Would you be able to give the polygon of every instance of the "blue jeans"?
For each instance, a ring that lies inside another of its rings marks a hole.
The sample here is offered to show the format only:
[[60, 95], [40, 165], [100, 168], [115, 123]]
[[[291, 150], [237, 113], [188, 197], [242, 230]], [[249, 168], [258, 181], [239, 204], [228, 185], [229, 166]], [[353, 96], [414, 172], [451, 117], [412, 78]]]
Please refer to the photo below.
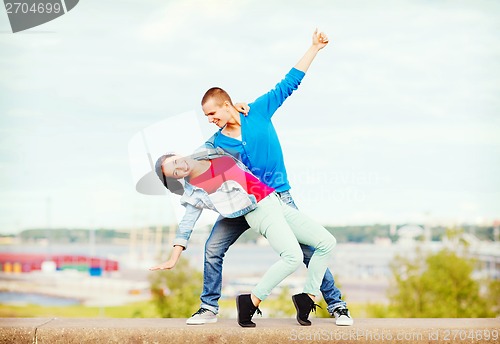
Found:
[[[203, 291], [200, 298], [201, 302], [201, 307], [209, 310], [217, 314], [219, 309], [218, 302], [221, 296], [222, 284], [222, 265], [225, 254], [229, 248], [240, 236], [244, 232], [250, 227], [243, 216], [235, 218], [227, 218], [219, 217], [213, 227], [211, 233], [206, 242], [205, 248], [204, 267], [204, 278]], [[346, 306], [345, 302], [341, 300], [341, 292], [335, 285], [334, 279], [329, 269], [327, 269], [320, 288], [324, 299], [328, 306], [328, 310], [331, 314], [335, 308], [339, 306]], [[303, 261], [307, 268], [315, 248], [300, 244], [304, 257]], [[297, 208], [289, 191], [278, 193], [283, 202], [292, 207]]]

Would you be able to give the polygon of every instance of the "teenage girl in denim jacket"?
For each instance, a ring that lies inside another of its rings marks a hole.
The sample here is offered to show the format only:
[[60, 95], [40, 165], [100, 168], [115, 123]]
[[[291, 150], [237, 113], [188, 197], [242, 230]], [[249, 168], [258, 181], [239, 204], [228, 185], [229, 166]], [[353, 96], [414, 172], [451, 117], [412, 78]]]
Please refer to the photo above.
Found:
[[[243, 164], [219, 149], [208, 151], [195, 159], [191, 157], [183, 157], [173, 154], [165, 155], [159, 158], [156, 164], [156, 171], [161, 181], [170, 191], [182, 195], [181, 202], [186, 208], [186, 213], [179, 226], [171, 258], [167, 261], [149, 269], [162, 270], [174, 268], [183, 250], [185, 250], [192, 230], [203, 209], [211, 209], [226, 217], [244, 216], [250, 226], [264, 236], [281, 258], [269, 268], [250, 294], [237, 295], [238, 324], [243, 327], [255, 327], [255, 323], [251, 321], [261, 301], [265, 300], [275, 286], [296, 270], [301, 264], [303, 256], [299, 243], [309, 245], [315, 248], [308, 269], [306, 282], [302, 293], [291, 296], [297, 311], [297, 319], [300, 324], [306, 326], [311, 324], [308, 318], [311, 311], [315, 309], [314, 298], [320, 293], [319, 288], [336, 241], [333, 235], [320, 225], [299, 211], [284, 204], [274, 190], [261, 182], [245, 168]], [[178, 181], [184, 179], [184, 186]]]

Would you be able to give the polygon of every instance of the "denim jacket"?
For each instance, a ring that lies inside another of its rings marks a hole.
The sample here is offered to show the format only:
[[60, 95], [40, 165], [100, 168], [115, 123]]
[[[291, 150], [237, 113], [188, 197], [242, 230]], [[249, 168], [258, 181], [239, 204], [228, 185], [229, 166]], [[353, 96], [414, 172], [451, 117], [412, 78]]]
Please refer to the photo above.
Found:
[[[238, 217], [246, 214], [253, 210], [257, 207], [257, 201], [254, 195], [248, 194], [242, 186], [233, 180], [228, 180], [221, 185], [214, 193], [209, 194], [204, 190], [191, 184], [185, 180], [184, 185], [184, 192], [181, 198], [180, 202], [186, 209], [185, 213], [179, 224], [174, 241], [174, 246], [179, 245], [187, 249], [187, 243], [192, 233], [195, 224], [204, 209], [210, 209], [225, 217], [232, 218]], [[206, 149], [199, 151], [190, 157], [199, 160], [210, 160], [226, 156], [231, 157], [242, 170], [250, 173], [247, 167], [239, 161], [219, 148], [215, 149]]]

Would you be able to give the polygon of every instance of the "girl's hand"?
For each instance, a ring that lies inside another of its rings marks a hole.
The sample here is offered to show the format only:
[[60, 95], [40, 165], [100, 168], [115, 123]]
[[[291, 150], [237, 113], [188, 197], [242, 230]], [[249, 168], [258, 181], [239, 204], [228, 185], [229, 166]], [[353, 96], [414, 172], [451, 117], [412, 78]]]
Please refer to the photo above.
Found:
[[169, 270], [174, 268], [177, 262], [171, 259], [170, 260], [155, 266], [149, 268], [149, 270], [153, 271], [158, 270]]
[[250, 111], [250, 108], [247, 103], [238, 103], [234, 104], [234, 106], [238, 112], [240, 112], [244, 114], [244, 116], [247, 116], [249, 111]]

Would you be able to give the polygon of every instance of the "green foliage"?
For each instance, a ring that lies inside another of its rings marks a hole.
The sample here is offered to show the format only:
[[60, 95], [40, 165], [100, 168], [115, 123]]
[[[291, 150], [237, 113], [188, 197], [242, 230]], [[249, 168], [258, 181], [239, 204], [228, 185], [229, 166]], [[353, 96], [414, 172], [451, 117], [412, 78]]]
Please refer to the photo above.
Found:
[[390, 311], [391, 308], [387, 305], [378, 303], [369, 303], [365, 305], [366, 309], [366, 313], [368, 317], [377, 318], [384, 318], [397, 317], [397, 314], [393, 314], [395, 313]]
[[159, 314], [165, 318], [183, 318], [190, 317], [199, 307], [199, 297], [203, 283], [202, 273], [189, 266], [188, 260], [182, 257], [177, 263], [174, 269], [162, 271], [153, 271], [149, 276], [153, 301], [157, 308]]
[[279, 295], [275, 298], [269, 298], [264, 301], [262, 305], [266, 307], [269, 311], [269, 317], [276, 318], [290, 317], [297, 313], [291, 299], [292, 295], [289, 288], [285, 286], [282, 289]]
[[132, 318], [136, 317], [147, 318], [158, 318], [159, 316], [155, 307], [151, 301], [142, 301], [118, 306], [91, 307], [83, 305], [58, 306], [22, 305], [12, 305], [0, 304], [0, 318], [20, 317], [24, 318], [43, 317], [47, 318], [54, 317], [77, 318]]
[[488, 282], [488, 286], [487, 299], [491, 304], [492, 311], [498, 316], [500, 313], [500, 280], [491, 280], [489, 281]]
[[398, 256], [391, 266], [393, 281], [389, 291], [390, 306], [389, 311], [400, 317], [447, 317], [453, 318], [462, 317], [489, 317], [495, 315], [485, 297], [481, 295], [479, 282], [471, 278], [475, 263], [473, 259], [462, 257], [447, 248], [438, 252], [425, 255], [421, 250], [417, 250], [415, 259], [410, 259]]

